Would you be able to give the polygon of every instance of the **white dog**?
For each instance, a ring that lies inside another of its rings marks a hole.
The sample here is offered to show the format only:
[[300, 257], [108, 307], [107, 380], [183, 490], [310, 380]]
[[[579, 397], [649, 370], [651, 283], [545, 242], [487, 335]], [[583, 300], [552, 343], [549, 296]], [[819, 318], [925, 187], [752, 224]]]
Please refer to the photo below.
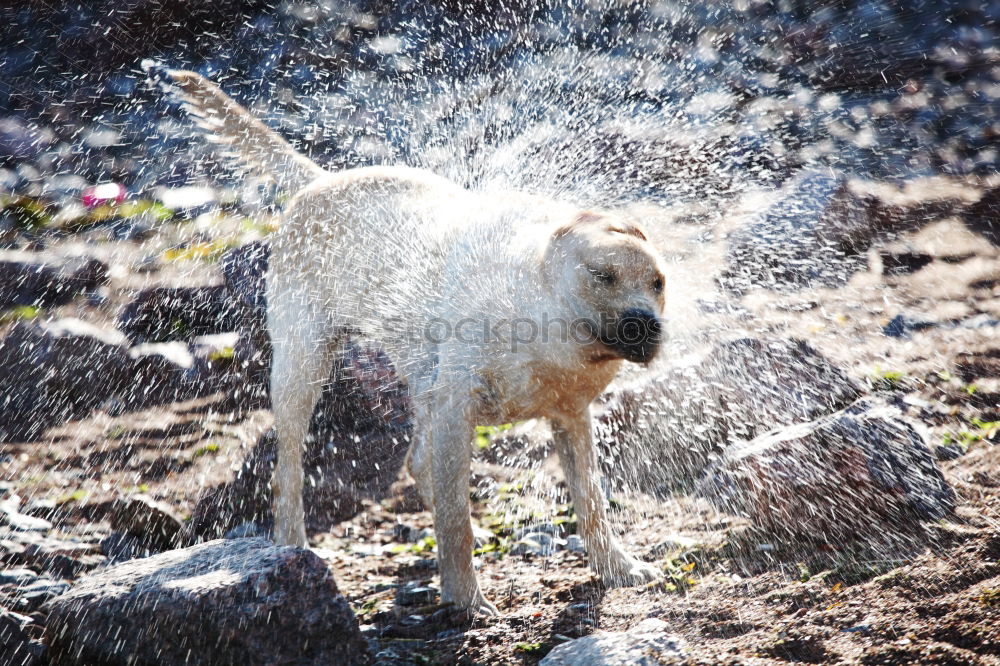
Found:
[[623, 360], [648, 363], [659, 348], [664, 300], [663, 265], [640, 226], [615, 217], [523, 194], [470, 192], [430, 172], [404, 167], [375, 167], [328, 173], [299, 153], [207, 80], [192, 72], [157, 70], [153, 72], [173, 81], [191, 110], [217, 139], [231, 145], [243, 160], [267, 171], [297, 191], [287, 205], [282, 226], [274, 239], [267, 281], [268, 325], [274, 348], [271, 388], [279, 451], [273, 483], [276, 542], [305, 547], [302, 452], [312, 412], [338, 350], [349, 335], [377, 342], [389, 353], [413, 400], [416, 430], [408, 465], [427, 507], [432, 508], [437, 539], [442, 601], [476, 613], [497, 614], [496, 608], [483, 596], [473, 567], [469, 488], [471, 443], [476, 425], [548, 417], [592, 567], [606, 584], [635, 584], [659, 578], [659, 570], [628, 555], [609, 527], [591, 434], [590, 403], [613, 379]]

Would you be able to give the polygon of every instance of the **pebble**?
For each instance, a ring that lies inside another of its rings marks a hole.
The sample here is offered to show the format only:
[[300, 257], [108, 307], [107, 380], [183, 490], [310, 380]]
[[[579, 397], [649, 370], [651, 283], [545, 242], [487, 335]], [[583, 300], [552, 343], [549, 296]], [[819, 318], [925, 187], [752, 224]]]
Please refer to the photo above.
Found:
[[33, 582], [39, 578], [38, 574], [31, 570], [23, 567], [21, 568], [15, 568], [0, 570], [0, 585], [11, 585], [24, 586]]
[[515, 555], [524, 555], [528, 554], [537, 555], [549, 555], [558, 550], [566, 544], [565, 540], [554, 537], [549, 534], [542, 532], [532, 532], [525, 535], [512, 546], [510, 552]]
[[438, 595], [438, 591], [435, 587], [418, 583], [411, 582], [397, 588], [395, 601], [398, 606], [419, 606], [432, 604]]

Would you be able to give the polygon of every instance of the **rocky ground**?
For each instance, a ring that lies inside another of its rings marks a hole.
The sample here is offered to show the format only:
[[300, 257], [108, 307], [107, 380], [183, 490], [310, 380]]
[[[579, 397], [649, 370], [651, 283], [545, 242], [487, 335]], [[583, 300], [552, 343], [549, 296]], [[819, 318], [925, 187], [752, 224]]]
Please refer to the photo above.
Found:
[[[876, 3], [598, 6], [470, 13], [465, 3], [216, 4], [177, 21], [180, 3], [95, 3], [71, 11], [31, 2], [0, 9], [19, 39], [0, 40], [0, 484], [0, 651], [2, 663], [122, 663], [140, 644], [177, 662], [192, 649], [206, 663], [290, 658], [335, 664], [341, 657], [387, 663], [581, 663], [586, 650], [639, 651], [664, 663], [995, 663], [1000, 661], [1000, 447], [1000, 183], [996, 173], [997, 7], [956, 3], [896, 10]], [[664, 569], [664, 584], [606, 590], [590, 574], [544, 426], [483, 429], [476, 440], [472, 490], [481, 581], [503, 616], [471, 621], [437, 605], [432, 523], [399, 468], [409, 433], [408, 406], [387, 359], [359, 343], [348, 352], [313, 424], [307, 518], [316, 557], [269, 547], [268, 473], [273, 454], [265, 381], [269, 346], [261, 328], [261, 281], [281, 199], [257, 181], [239, 178], [141, 81], [135, 63], [151, 55], [212, 74], [325, 164], [340, 166], [399, 160], [432, 167], [472, 186], [519, 187], [623, 208], [646, 224], [670, 264], [671, 344], [654, 368], [627, 372], [597, 406], [596, 427], [616, 526], [635, 553]]]

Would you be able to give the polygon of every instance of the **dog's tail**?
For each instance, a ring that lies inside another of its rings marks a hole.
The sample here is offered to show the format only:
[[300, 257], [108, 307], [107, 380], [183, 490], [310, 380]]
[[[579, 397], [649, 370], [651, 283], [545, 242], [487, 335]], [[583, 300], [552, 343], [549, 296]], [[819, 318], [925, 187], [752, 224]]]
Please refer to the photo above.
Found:
[[141, 65], [152, 81], [181, 102], [210, 140], [224, 145], [248, 168], [274, 180], [281, 191], [293, 193], [326, 172], [312, 160], [297, 151], [284, 139], [228, 96], [215, 84], [195, 72], [169, 69], [152, 60], [144, 60]]

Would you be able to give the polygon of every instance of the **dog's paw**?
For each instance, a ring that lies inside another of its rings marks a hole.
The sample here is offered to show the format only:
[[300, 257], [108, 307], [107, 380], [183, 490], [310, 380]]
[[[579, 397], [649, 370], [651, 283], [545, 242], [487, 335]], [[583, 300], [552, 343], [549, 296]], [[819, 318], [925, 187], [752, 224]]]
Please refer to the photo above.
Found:
[[470, 618], [479, 616], [492, 617], [499, 616], [500, 612], [494, 604], [487, 600], [483, 594], [479, 591], [472, 599], [465, 601], [446, 601], [445, 603], [452, 606], [455, 610], [467, 614]]
[[606, 566], [597, 569], [604, 584], [609, 587], [624, 587], [642, 585], [663, 579], [663, 573], [659, 568], [652, 564], [641, 561], [622, 551], [616, 551]]

